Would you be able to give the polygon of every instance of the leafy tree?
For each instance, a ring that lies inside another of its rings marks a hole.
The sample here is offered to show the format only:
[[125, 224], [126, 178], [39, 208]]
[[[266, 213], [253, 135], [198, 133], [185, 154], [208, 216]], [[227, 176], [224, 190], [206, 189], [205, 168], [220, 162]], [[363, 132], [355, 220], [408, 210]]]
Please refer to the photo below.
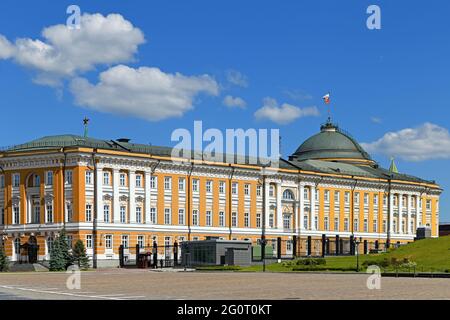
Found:
[[50, 271], [62, 271], [66, 270], [68, 266], [72, 265], [72, 257], [70, 253], [71, 249], [68, 243], [67, 235], [65, 229], [62, 229], [60, 234], [53, 243], [52, 249], [50, 253]]
[[7, 271], [9, 266], [8, 259], [5, 253], [4, 249], [2, 245], [0, 245], [0, 272], [4, 272]]
[[84, 244], [82, 240], [78, 239], [75, 244], [72, 253], [72, 259], [74, 263], [76, 263], [81, 270], [85, 270], [89, 269], [89, 258], [86, 253], [86, 250]]

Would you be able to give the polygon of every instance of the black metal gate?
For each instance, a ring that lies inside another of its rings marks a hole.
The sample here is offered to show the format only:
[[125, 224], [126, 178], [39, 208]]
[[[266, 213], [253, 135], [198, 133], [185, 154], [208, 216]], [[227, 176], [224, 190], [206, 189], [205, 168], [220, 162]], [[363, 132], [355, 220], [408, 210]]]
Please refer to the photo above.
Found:
[[172, 245], [166, 245], [159, 246], [155, 241], [152, 246], [141, 246], [137, 245], [133, 247], [125, 247], [120, 244], [119, 251], [119, 261], [120, 267], [156, 268], [180, 267], [181, 263], [181, 254], [177, 241]]

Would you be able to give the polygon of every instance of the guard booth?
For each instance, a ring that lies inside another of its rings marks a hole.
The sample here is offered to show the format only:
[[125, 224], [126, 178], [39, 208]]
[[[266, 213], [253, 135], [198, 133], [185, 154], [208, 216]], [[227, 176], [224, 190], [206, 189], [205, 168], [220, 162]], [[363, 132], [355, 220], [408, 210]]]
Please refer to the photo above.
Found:
[[186, 267], [222, 265], [232, 265], [247, 266], [251, 264], [252, 253], [251, 248], [251, 241], [209, 239], [207, 240], [183, 242], [181, 246], [181, 253], [182, 265]]

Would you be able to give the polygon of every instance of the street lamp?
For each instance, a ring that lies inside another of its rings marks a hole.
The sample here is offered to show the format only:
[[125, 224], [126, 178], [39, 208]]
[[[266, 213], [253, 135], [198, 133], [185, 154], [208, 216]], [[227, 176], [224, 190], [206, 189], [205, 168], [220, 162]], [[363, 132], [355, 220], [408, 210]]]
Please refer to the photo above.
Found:
[[355, 249], [356, 247], [356, 256], [357, 264], [356, 271], [359, 272], [359, 245], [362, 241], [362, 239], [360, 236], [359, 242], [357, 238], [354, 239]]

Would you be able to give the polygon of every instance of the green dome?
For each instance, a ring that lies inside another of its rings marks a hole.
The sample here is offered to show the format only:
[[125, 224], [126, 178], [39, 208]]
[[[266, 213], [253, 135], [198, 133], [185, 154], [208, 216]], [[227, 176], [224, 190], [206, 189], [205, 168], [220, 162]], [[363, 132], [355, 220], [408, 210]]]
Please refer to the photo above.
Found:
[[366, 160], [373, 162], [368, 153], [352, 138], [347, 134], [343, 132], [335, 125], [330, 122], [328, 122], [321, 126], [321, 132], [309, 138], [302, 144], [300, 146], [290, 158], [300, 161], [311, 159], [331, 159], [335, 160], [342, 159], [348, 161], [355, 160], [359, 161], [362, 160]]

